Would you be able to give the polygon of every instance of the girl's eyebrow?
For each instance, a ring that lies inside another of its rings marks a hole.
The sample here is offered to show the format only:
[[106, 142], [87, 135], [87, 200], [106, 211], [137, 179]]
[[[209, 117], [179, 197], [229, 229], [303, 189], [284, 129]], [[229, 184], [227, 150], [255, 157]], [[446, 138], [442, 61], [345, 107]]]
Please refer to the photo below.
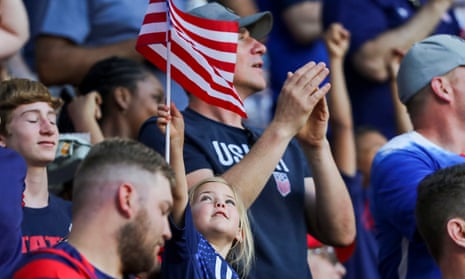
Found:
[[[198, 195], [205, 194], [209, 194], [213, 193], [213, 191], [205, 190], [207, 191], [202, 191], [198, 193]], [[225, 196], [227, 197], [235, 200], [235, 199], [234, 195], [226, 194]]]
[[202, 194], [206, 193], [209, 194], [213, 192], [211, 191], [202, 191], [198, 192], [199, 195]]

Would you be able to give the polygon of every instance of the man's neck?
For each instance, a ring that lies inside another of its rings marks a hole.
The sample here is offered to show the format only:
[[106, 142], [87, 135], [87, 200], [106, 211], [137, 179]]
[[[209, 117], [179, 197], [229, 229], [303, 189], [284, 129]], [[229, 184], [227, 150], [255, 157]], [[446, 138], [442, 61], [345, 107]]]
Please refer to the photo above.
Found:
[[188, 108], [200, 114], [205, 117], [224, 124], [227, 125], [239, 128], [243, 128], [241, 116], [233, 112], [207, 103], [195, 97], [191, 97]]
[[450, 257], [447, 262], [444, 262], [440, 263], [440, 268], [442, 276], [443, 279], [448, 279], [465, 278], [465, 262], [461, 261], [463, 260], [459, 255], [459, 258], [450, 259]]
[[464, 127], [465, 123], [462, 116], [451, 106], [443, 106], [432, 104], [419, 113], [417, 117], [412, 117], [412, 123], [415, 131], [437, 145], [451, 152], [458, 154], [465, 152], [465, 130], [460, 127]]
[[[454, 128], [459, 126], [452, 127], [449, 125], [445, 124], [442, 129], [437, 128], [435, 129], [424, 129], [420, 128], [414, 130], [435, 144], [449, 151], [457, 154], [461, 154], [465, 152], [465, 133], [461, 130]], [[449, 131], [445, 133], [444, 131]]]
[[45, 167], [30, 167], [29, 165], [25, 181], [26, 187], [24, 193], [24, 198], [25, 206], [31, 208], [43, 208], [48, 206], [49, 193], [48, 190], [48, 179], [47, 172]]

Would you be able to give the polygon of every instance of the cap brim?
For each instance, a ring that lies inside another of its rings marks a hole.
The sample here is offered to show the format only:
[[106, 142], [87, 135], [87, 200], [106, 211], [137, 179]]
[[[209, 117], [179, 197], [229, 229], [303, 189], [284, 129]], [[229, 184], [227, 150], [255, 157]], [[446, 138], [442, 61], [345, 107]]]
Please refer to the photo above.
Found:
[[238, 20], [240, 27], [246, 27], [252, 37], [259, 40], [264, 38], [271, 31], [272, 25], [272, 16], [270, 12], [260, 12], [249, 16], [243, 17]]

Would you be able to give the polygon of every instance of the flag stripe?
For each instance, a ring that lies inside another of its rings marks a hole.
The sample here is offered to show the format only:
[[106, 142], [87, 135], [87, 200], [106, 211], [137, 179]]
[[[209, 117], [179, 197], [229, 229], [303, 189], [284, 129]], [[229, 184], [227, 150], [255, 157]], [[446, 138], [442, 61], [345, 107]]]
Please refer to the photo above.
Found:
[[[164, 23], [167, 27], [168, 21], [167, 17], [168, 7], [165, 1], [159, 1], [161, 2], [150, 3], [148, 7], [147, 8], [146, 14], [144, 18], [142, 28], [145, 24], [150, 23]], [[163, 32], [167, 29], [163, 30], [153, 29], [153, 30], [157, 30], [159, 32]]]
[[[152, 22], [154, 23], [149, 23], [142, 25], [139, 35], [152, 34], [164, 34], [166, 39], [166, 33], [168, 30], [168, 26], [166, 22]], [[159, 32], [152, 32], [153, 29], [157, 29], [161, 31]]]
[[159, 32], [166, 32], [168, 29], [167, 13], [166, 11], [164, 12], [147, 14], [145, 18], [144, 17], [144, 22], [142, 26], [140, 27], [144, 28], [147, 27], [144, 25], [155, 24], [161, 24], [162, 29], [161, 27], [160, 30], [157, 25], [153, 25], [153, 29], [149, 32], [154, 32], [152, 30], [156, 30]]
[[138, 38], [138, 42], [136, 43], [140, 44], [136, 47], [137, 51], [139, 47], [142, 46], [146, 45], [150, 45], [153, 40], [156, 40], [162, 42], [167, 42], [166, 33], [148, 33], [150, 34], [140, 35]]
[[157, 13], [164, 11], [166, 12], [168, 8], [167, 2], [164, 0], [155, 0], [150, 2], [148, 6], [146, 14]]

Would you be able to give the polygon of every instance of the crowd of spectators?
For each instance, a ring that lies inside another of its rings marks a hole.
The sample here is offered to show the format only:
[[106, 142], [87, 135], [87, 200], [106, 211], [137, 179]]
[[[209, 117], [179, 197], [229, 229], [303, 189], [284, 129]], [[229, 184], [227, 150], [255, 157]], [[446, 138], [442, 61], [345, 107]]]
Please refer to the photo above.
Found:
[[[0, 194], [0, 228], [4, 237], [0, 244], [0, 278], [370, 278], [440, 278], [460, 272], [460, 268], [448, 269], [453, 263], [465, 267], [449, 253], [461, 245], [455, 231], [463, 228], [462, 209], [451, 202], [449, 210], [437, 205], [434, 210], [456, 213], [456, 218], [430, 213], [427, 203], [437, 204], [432, 195], [444, 191], [441, 187], [460, 187], [465, 181], [461, 168], [449, 168], [465, 162], [464, 98], [465, 88], [465, 0], [303, 0], [281, 1], [253, 0], [172, 0], [178, 7], [194, 16], [214, 20], [233, 20], [239, 22], [237, 52], [233, 84], [248, 113], [249, 119], [208, 103], [173, 81], [170, 98], [173, 104], [165, 104], [166, 74], [135, 50], [136, 42], [149, 3], [169, 1], [129, 0], [0, 0]], [[434, 231], [435, 222], [444, 224], [448, 231]], [[455, 198], [444, 195], [440, 201]], [[440, 236], [440, 244], [431, 240]]]

